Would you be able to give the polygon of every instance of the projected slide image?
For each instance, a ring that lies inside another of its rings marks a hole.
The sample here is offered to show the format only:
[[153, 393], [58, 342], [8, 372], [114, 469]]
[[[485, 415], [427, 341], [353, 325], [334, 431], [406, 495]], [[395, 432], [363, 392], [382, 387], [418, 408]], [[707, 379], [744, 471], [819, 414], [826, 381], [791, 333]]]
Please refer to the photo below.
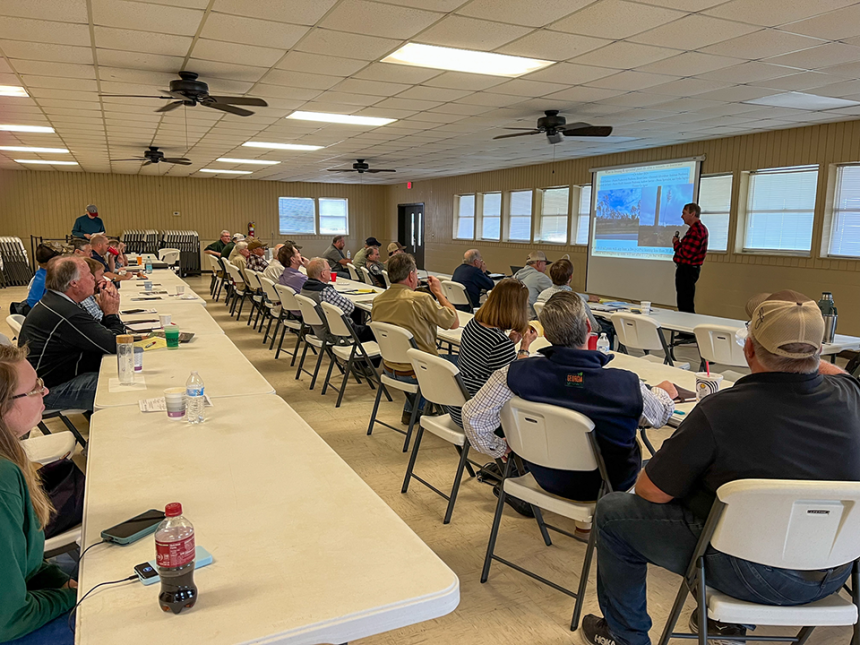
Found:
[[693, 192], [693, 184], [688, 184], [668, 186], [660, 186], [653, 188], [643, 189], [638, 240], [638, 247], [672, 247], [672, 240], [675, 231], [684, 226], [681, 215], [685, 204], [692, 202]]

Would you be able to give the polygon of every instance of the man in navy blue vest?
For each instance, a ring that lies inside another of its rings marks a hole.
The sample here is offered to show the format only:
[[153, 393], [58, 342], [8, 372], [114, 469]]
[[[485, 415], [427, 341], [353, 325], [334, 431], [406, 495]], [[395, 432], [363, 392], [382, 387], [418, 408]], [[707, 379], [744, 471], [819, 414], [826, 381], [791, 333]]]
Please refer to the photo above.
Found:
[[[451, 280], [465, 286], [469, 299], [474, 307], [479, 307], [481, 292], [491, 290], [495, 284], [488, 274], [486, 265], [478, 249], [469, 249], [464, 255], [463, 263], [454, 270]], [[456, 308], [463, 311], [471, 312], [472, 307], [457, 304]]]
[[[641, 382], [636, 374], [625, 370], [606, 368], [613, 356], [586, 349], [590, 326], [582, 299], [574, 292], [559, 292], [549, 299], [540, 315], [545, 336], [553, 346], [539, 350], [540, 356], [516, 361], [494, 373], [481, 389], [462, 409], [465, 433], [474, 449], [497, 458], [511, 452], [504, 438], [496, 434], [503, 406], [515, 396], [531, 401], [561, 406], [585, 414], [595, 425], [595, 435], [605, 462], [613, 490], [628, 490], [634, 483], [641, 467], [641, 457], [636, 435], [639, 424], [663, 427], [674, 411], [673, 398], [678, 395], [672, 383], [664, 382], [651, 389]], [[574, 500], [592, 500], [597, 498], [601, 482], [600, 472], [569, 472], [527, 464], [537, 483], [550, 493]], [[586, 529], [579, 527], [577, 537], [587, 539]]]

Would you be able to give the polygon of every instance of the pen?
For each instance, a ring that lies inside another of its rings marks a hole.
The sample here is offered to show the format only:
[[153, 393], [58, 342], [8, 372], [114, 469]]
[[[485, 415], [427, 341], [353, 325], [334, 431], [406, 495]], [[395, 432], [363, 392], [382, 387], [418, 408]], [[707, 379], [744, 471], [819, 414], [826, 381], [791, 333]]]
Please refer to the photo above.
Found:
[[158, 341], [154, 341], [144, 346], [144, 350], [154, 346], [157, 342]]
[[684, 411], [676, 410], [675, 409], [674, 414], [681, 416], [682, 416], [686, 414]]

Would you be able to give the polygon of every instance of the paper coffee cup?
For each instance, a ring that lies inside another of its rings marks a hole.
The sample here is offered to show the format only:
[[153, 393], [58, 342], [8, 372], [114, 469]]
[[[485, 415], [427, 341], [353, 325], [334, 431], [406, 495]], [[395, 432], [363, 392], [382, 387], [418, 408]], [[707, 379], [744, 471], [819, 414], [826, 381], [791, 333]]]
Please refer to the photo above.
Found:
[[718, 374], [713, 374], [709, 375], [705, 372], [698, 372], [695, 374], [696, 378], [696, 392], [697, 400], [700, 401], [708, 395], [718, 392], [724, 375]]
[[171, 314], [160, 314], [159, 317], [160, 324], [162, 328], [165, 328], [171, 325]]
[[145, 291], [152, 291], [153, 287], [153, 283], [148, 280], [143, 283]]
[[185, 405], [185, 399], [186, 389], [182, 387], [169, 388], [164, 390], [164, 394], [166, 405], [167, 417], [172, 420], [179, 420], [185, 417], [186, 410]]

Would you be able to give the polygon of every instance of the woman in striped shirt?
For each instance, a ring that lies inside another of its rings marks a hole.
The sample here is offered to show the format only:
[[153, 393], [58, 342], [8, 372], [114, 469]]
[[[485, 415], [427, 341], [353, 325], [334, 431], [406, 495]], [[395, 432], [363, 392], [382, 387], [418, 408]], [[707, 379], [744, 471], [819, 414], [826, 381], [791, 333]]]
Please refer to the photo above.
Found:
[[[516, 279], [504, 279], [493, 288], [483, 306], [476, 312], [474, 317], [464, 328], [459, 352], [458, 367], [469, 394], [473, 395], [483, 386], [494, 372], [520, 358], [528, 358], [529, 347], [537, 336], [537, 332], [529, 325], [528, 305], [529, 289]], [[455, 422], [462, 427], [461, 408], [449, 407], [448, 411]], [[521, 347], [518, 352], [515, 345], [521, 342]]]

